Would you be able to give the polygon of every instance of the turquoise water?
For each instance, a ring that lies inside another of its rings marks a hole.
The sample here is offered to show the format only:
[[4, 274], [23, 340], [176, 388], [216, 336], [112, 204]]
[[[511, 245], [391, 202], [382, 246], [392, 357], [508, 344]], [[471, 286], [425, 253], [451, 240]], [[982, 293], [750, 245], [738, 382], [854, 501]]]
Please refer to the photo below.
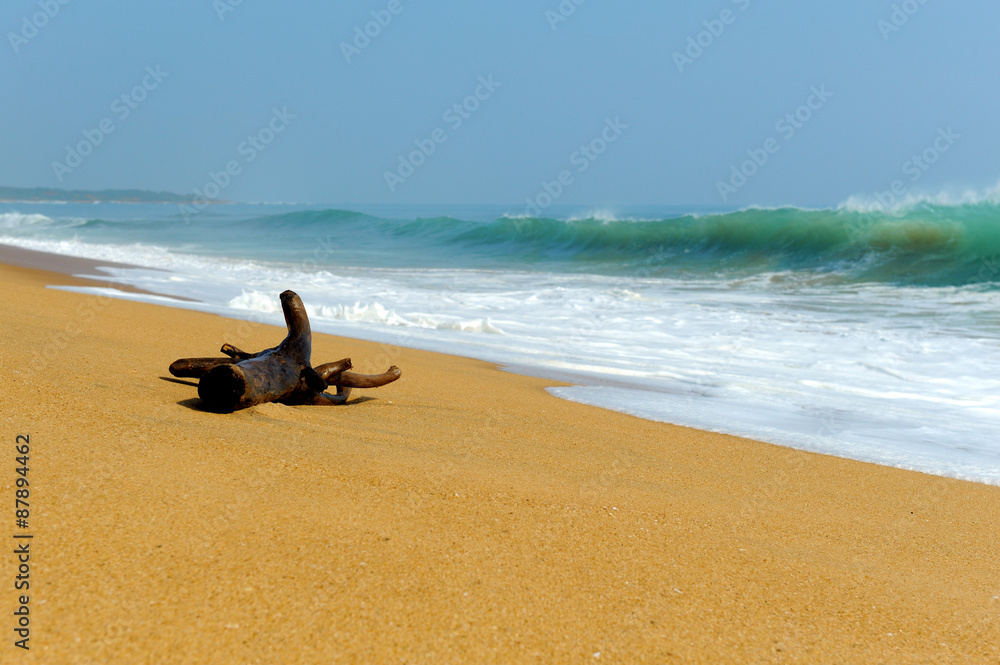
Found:
[[277, 294], [290, 287], [304, 298], [315, 330], [382, 341], [385, 348], [416, 347], [475, 357], [580, 385], [552, 390], [562, 397], [657, 420], [743, 435], [784, 445], [1000, 485], [1000, 250], [1000, 206], [990, 200], [951, 205], [926, 201], [890, 211], [859, 204], [812, 210], [798, 208], [725, 210], [653, 206], [601, 210], [552, 207], [537, 219], [505, 206], [392, 206], [214, 205], [189, 218], [175, 205], [90, 204], [80, 205], [0, 204], [0, 242], [139, 266], [107, 270], [113, 280], [196, 302], [115, 294], [281, 324]]
[[645, 216], [578, 210], [550, 218], [523, 217], [506, 207], [470, 207], [428, 217], [434, 207], [400, 207], [367, 211], [303, 206], [214, 206], [189, 219], [174, 205], [9, 205], [21, 213], [34, 212], [47, 218], [30, 224], [8, 214], [0, 227], [9, 237], [56, 240], [72, 237], [91, 243], [144, 243], [197, 254], [275, 261], [317, 260], [321, 266], [474, 267], [615, 275], [728, 278], [784, 271], [807, 271], [837, 282], [877, 282], [900, 285], [951, 286], [992, 282], [997, 269], [990, 259], [1000, 254], [1000, 205], [990, 202], [951, 206], [924, 204], [893, 212], [846, 209], [750, 209], [726, 212], [693, 212], [678, 208], [648, 208]]

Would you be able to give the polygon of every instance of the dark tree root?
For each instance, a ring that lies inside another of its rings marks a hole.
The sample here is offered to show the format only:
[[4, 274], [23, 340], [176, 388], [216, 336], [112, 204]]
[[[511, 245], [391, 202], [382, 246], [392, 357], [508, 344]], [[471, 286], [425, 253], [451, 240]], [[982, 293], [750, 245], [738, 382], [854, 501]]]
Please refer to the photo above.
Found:
[[238, 348], [227, 343], [222, 346], [221, 352], [234, 359], [239, 360], [243, 360], [252, 358], [259, 354], [248, 353], [239, 349]]
[[169, 370], [173, 376], [183, 378], [200, 378], [206, 374], [212, 369], [220, 365], [233, 364], [239, 361], [232, 358], [190, 358], [188, 359], [179, 359], [170, 365]]
[[341, 373], [339, 377], [332, 385], [353, 388], [374, 388], [383, 386], [396, 380], [401, 377], [401, 372], [397, 367], [393, 366], [384, 373], [376, 375], [363, 375], [345, 371]]
[[[376, 375], [363, 375], [350, 372], [352, 360], [348, 359], [311, 367], [311, 330], [306, 311], [299, 296], [291, 291], [285, 291], [280, 297], [288, 332], [286, 338], [276, 347], [256, 353], [249, 353], [225, 343], [221, 350], [227, 358], [195, 358], [179, 359], [170, 365], [169, 370], [174, 377], [199, 378], [198, 394], [209, 410], [226, 413], [267, 402], [277, 402], [290, 405], [338, 405], [346, 403], [352, 388], [376, 388], [397, 380], [402, 374], [395, 365], [384, 373]], [[338, 388], [334, 396], [324, 391], [330, 387]]]

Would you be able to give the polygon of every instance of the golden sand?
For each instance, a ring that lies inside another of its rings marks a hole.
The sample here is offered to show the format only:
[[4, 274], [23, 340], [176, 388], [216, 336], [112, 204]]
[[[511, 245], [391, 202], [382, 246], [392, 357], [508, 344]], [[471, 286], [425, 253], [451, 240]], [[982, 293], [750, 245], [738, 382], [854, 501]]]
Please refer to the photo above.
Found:
[[0, 389], [0, 472], [6, 552], [13, 551], [14, 438], [19, 433], [31, 436], [31, 651], [14, 648], [16, 555], [0, 557], [0, 663], [999, 663], [1000, 659], [1000, 489], [792, 450], [753, 441], [642, 420], [556, 399], [544, 391], [555, 382], [517, 376], [478, 361], [322, 335], [314, 338], [314, 363], [351, 357], [360, 373], [401, 366], [404, 378], [378, 390], [358, 391], [346, 407], [292, 407], [270, 404], [225, 416], [202, 412], [193, 385], [164, 379], [169, 363], [178, 357], [215, 355], [224, 341], [252, 351], [277, 344], [285, 331], [199, 313], [46, 289], [71, 277], [0, 265]]

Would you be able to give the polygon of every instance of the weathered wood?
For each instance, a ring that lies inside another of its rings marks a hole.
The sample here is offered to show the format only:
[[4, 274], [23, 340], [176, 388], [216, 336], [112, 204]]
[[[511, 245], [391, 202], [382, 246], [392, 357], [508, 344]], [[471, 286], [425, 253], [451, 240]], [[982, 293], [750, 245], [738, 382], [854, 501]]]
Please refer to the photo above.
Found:
[[352, 365], [350, 358], [346, 358], [335, 362], [323, 364], [315, 368], [320, 377], [329, 385], [336, 385], [336, 381], [344, 371], [351, 369]]
[[169, 368], [170, 373], [174, 376], [184, 378], [200, 378], [219, 365], [233, 364], [239, 361], [234, 358], [191, 358], [187, 359], [180, 359], [171, 364]]
[[339, 387], [364, 388], [373, 388], [383, 386], [396, 380], [401, 377], [401, 372], [397, 367], [393, 366], [384, 373], [376, 375], [363, 375], [345, 371], [334, 381], [330, 383]]
[[221, 352], [234, 359], [241, 360], [252, 358], [259, 354], [250, 353], [243, 351], [232, 345], [226, 343], [221, 347]]
[[265, 402], [278, 401], [292, 394], [299, 386], [302, 379], [315, 374], [311, 366], [311, 331], [304, 305], [298, 295], [291, 291], [284, 291], [280, 298], [288, 332], [287, 336], [278, 346], [233, 364], [222, 364], [213, 368], [200, 379], [198, 391], [199, 396], [211, 411], [230, 412]]
[[[221, 349], [227, 358], [196, 358], [180, 359], [171, 364], [169, 369], [173, 376], [199, 378], [198, 393], [209, 410], [226, 413], [271, 401], [294, 405], [337, 405], [346, 403], [352, 388], [373, 388], [385, 385], [400, 378], [401, 372], [395, 365], [380, 375], [363, 375], [350, 372], [351, 360], [347, 358], [313, 368], [311, 364], [311, 332], [307, 314], [299, 296], [290, 290], [281, 294], [281, 302], [288, 332], [286, 338], [276, 347], [256, 353], [245, 352], [230, 344], [224, 344]], [[337, 387], [337, 395], [332, 395], [325, 392], [328, 387]]]
[[327, 406], [342, 405], [346, 403], [351, 393], [351, 388], [338, 388], [337, 392], [334, 396], [328, 393], [311, 393], [310, 395], [302, 397], [302, 401], [291, 402], [287, 401], [281, 402], [290, 405], [304, 405]]

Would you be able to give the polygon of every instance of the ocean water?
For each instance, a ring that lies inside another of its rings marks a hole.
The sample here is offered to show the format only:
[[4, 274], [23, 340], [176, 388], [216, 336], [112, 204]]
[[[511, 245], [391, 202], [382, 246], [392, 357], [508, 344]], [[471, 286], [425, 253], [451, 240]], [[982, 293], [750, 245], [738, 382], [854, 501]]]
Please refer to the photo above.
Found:
[[633, 206], [611, 210], [552, 207], [541, 217], [528, 217], [515, 206], [392, 206], [214, 205], [191, 217], [174, 205], [0, 203], [0, 243], [139, 266], [106, 270], [113, 280], [193, 302], [133, 294], [126, 297], [281, 324], [277, 294], [290, 287], [301, 295], [309, 310], [314, 330], [381, 341], [390, 360], [395, 346], [422, 348], [494, 361], [520, 372], [570, 381], [578, 386], [551, 389], [557, 396], [651, 419], [751, 437], [791, 447], [1000, 485], [1000, 206], [990, 199], [952, 203], [922, 199], [889, 211], [855, 200], [827, 210], [794, 208], [729, 210]]

